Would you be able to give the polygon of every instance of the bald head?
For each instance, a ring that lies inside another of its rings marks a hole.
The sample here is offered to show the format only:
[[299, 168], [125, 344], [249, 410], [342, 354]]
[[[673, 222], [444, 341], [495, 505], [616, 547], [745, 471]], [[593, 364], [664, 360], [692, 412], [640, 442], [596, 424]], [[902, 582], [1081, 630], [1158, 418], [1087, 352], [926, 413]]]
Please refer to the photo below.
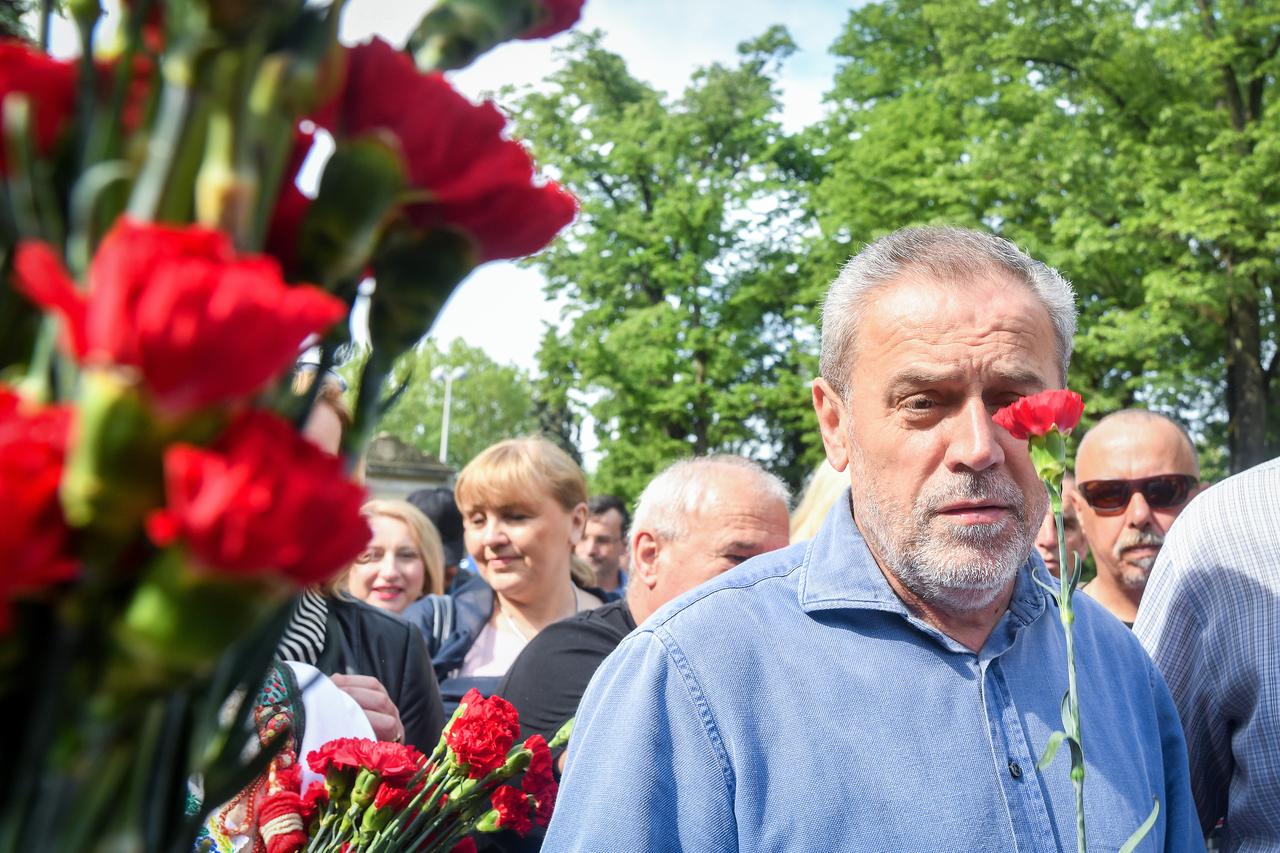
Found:
[[[1189, 436], [1179, 424], [1168, 417], [1143, 410], [1124, 410], [1105, 417], [1084, 436], [1077, 453], [1076, 466], [1077, 491], [1071, 497], [1098, 569], [1097, 578], [1085, 589], [1124, 621], [1132, 623], [1147, 580], [1166, 533], [1193, 493], [1200, 474], [1197, 455]], [[1097, 508], [1088, 502], [1090, 493], [1101, 504]]]
[[1114, 479], [1118, 476], [1099, 472], [1112, 469], [1127, 457], [1158, 455], [1172, 468], [1161, 473], [1186, 473], [1199, 477], [1198, 454], [1187, 432], [1179, 423], [1164, 415], [1140, 409], [1126, 409], [1107, 415], [1086, 433], [1079, 446], [1076, 459], [1076, 479], [1082, 481], [1092, 479]]

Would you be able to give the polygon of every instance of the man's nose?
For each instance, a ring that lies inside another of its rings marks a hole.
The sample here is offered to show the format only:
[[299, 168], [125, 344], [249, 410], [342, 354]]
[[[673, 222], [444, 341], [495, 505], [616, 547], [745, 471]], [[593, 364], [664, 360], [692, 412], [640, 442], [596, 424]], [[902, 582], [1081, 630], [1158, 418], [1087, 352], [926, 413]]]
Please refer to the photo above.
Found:
[[1036, 538], [1035, 543], [1040, 548], [1056, 552], [1057, 541], [1055, 524], [1051, 519], [1047, 519], [1041, 526]]
[[1149, 526], [1153, 521], [1153, 514], [1151, 508], [1142, 492], [1135, 489], [1126, 508], [1126, 522], [1129, 526], [1139, 529]]
[[951, 470], [965, 468], [976, 472], [1001, 464], [1004, 460], [1003, 449], [998, 440], [997, 430], [985, 403], [979, 397], [968, 400], [962, 409], [952, 420], [952, 430], [946, 456], [947, 467]]

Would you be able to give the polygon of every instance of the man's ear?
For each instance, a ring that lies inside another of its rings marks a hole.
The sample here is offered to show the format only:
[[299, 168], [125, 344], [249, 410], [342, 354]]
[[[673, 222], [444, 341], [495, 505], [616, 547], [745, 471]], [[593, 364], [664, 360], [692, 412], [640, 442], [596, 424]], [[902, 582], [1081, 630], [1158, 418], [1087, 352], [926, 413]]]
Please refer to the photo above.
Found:
[[645, 530], [639, 530], [633, 534], [631, 552], [631, 565], [629, 583], [641, 582], [645, 587], [652, 589], [656, 586], [658, 569], [656, 564], [661, 548], [661, 543], [652, 532]]
[[848, 444], [849, 439], [850, 415], [841, 398], [823, 378], [816, 378], [812, 384], [812, 397], [828, 461], [835, 470], [843, 472], [849, 463], [850, 455]]
[[571, 513], [570, 545], [576, 547], [583, 537], [588, 516], [588, 505], [584, 502], [580, 502], [573, 509]]

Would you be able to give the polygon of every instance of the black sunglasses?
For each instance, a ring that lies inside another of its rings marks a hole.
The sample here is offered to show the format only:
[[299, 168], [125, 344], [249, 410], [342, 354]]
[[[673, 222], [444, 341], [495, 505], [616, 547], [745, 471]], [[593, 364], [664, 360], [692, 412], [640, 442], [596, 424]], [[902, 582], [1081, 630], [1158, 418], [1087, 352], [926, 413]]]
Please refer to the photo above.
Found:
[[1179, 506], [1185, 502], [1198, 481], [1194, 476], [1179, 474], [1165, 474], [1139, 479], [1094, 480], [1078, 483], [1077, 488], [1088, 504], [1098, 513], [1113, 514], [1125, 510], [1134, 492], [1140, 492], [1151, 509], [1165, 509]]

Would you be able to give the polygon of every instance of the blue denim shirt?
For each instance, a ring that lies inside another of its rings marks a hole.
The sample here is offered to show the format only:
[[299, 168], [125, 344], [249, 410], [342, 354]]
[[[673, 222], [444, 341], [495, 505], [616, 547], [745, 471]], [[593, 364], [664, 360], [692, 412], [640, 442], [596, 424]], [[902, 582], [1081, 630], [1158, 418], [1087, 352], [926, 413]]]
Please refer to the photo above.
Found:
[[[1034, 767], [1053, 731], [1060, 728], [1060, 703], [1067, 686], [1063, 636], [1052, 599], [1030, 580], [1030, 571], [1045, 572], [1035, 552], [1018, 577], [1009, 608], [980, 653], [974, 653], [910, 614], [885, 581], [850, 516], [847, 501], [839, 501], [814, 540], [756, 558], [670, 603], [632, 633], [598, 670], [581, 704], [564, 780], [544, 849], [557, 852], [652, 851], [1055, 851], [1076, 849], [1074, 799], [1065, 747], [1043, 773]], [[1087, 834], [1091, 851], [1115, 851], [1161, 799], [1159, 820], [1139, 851], [1204, 851], [1190, 792], [1185, 742], [1167, 687], [1128, 629], [1087, 596], [1078, 595], [1075, 628], [1085, 758]]]

